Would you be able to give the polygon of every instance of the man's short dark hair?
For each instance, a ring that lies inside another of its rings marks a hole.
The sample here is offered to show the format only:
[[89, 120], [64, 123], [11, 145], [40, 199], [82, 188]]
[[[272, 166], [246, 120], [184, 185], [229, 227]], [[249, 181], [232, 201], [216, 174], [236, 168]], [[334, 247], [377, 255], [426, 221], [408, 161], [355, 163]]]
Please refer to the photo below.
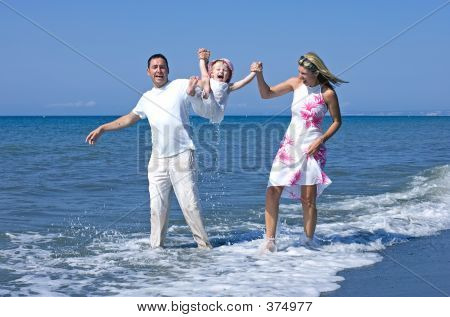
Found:
[[148, 69], [150, 66], [151, 60], [157, 58], [161, 58], [165, 61], [167, 68], [168, 71], [169, 69], [169, 67], [167, 59], [163, 54], [159, 53], [152, 55], [148, 60], [147, 65]]

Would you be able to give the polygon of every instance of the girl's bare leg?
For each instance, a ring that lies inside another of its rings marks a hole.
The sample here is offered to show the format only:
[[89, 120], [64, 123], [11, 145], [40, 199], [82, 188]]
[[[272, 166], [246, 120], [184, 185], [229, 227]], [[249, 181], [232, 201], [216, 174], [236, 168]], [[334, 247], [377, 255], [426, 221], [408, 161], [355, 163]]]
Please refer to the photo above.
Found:
[[188, 95], [193, 96], [195, 95], [195, 88], [198, 82], [199, 78], [195, 76], [191, 76], [189, 80], [188, 86], [186, 92]]

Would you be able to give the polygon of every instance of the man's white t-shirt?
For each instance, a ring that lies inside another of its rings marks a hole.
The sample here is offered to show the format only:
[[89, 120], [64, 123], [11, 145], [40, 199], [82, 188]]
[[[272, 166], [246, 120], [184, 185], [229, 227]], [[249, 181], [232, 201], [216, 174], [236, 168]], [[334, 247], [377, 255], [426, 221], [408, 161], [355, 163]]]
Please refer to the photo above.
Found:
[[151, 127], [152, 141], [152, 154], [160, 158], [173, 156], [188, 150], [196, 150], [191, 135], [191, 129], [189, 119], [190, 104], [187, 98], [186, 90], [189, 82], [187, 79], [178, 79], [170, 82], [160, 88], [155, 87], [143, 94], [135, 107], [132, 111], [142, 119], [147, 118]]

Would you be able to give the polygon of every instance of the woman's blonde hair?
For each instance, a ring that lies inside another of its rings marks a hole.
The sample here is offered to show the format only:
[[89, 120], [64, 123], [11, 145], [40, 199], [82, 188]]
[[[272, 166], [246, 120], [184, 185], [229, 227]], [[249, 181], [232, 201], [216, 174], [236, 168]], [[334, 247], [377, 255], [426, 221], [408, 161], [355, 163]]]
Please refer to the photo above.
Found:
[[338, 86], [343, 83], [349, 83], [341, 79], [336, 76], [327, 68], [325, 64], [322, 60], [315, 52], [309, 52], [304, 55], [298, 60], [298, 64], [306, 68], [314, 73], [317, 72], [319, 73], [318, 78], [319, 82], [323, 84], [323, 83], [327, 83], [331, 86]]

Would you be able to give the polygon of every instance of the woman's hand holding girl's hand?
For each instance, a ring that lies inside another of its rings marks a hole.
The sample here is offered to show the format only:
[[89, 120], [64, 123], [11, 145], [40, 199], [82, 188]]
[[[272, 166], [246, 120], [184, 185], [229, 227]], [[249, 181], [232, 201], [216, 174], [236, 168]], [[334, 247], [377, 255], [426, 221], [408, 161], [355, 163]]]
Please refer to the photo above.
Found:
[[253, 72], [262, 72], [263, 67], [262, 62], [258, 61], [259, 62], [254, 62], [251, 64], [250, 71]]

